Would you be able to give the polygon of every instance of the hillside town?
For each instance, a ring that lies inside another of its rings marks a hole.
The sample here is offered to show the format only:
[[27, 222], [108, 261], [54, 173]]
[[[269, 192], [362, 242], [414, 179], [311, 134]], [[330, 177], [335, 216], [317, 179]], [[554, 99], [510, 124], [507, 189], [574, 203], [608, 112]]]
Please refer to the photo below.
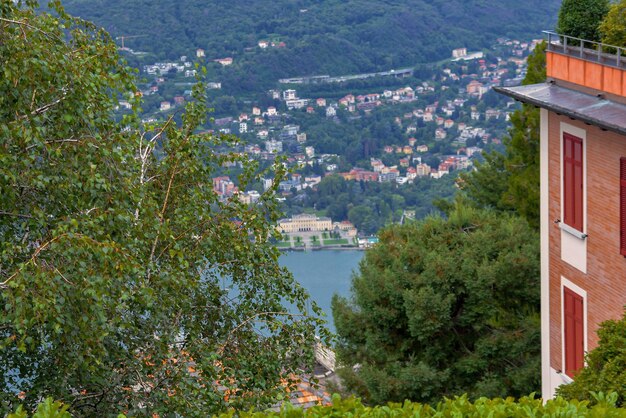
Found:
[[[208, 127], [208, 131], [223, 134], [236, 134], [246, 143], [231, 150], [268, 164], [282, 155], [291, 174], [277, 185], [284, 199], [293, 199], [304, 190], [316, 187], [325, 176], [337, 174], [347, 181], [411, 184], [418, 178], [427, 177], [438, 179], [456, 172], [471, 169], [484, 150], [501, 147], [510, 115], [517, 107], [514, 101], [504, 99], [491, 92], [493, 87], [519, 85], [525, 73], [526, 58], [541, 40], [523, 41], [499, 38], [491, 50], [474, 52], [461, 48], [451, 51], [450, 59], [419, 74], [424, 80], [413, 84], [403, 84], [419, 77], [415, 70], [409, 69], [344, 77], [314, 76], [279, 80], [277, 87], [266, 92], [270, 105], [250, 103], [233, 115], [217, 114]], [[335, 124], [367, 123], [368, 118], [383, 112], [398, 133], [394, 138], [376, 139], [380, 145], [367, 152], [370, 156], [350, 162], [341, 154], [328, 152], [319, 140], [319, 133], [303, 127], [301, 122], [323, 127]], [[158, 107], [146, 120], [161, 120], [181, 110], [190, 97], [193, 80], [198, 75], [191, 58], [184, 56], [177, 62], [162, 62], [143, 66], [143, 73], [149, 79], [142, 94], [147, 98], [163, 90], [172, 91], [172, 83], [185, 89], [157, 103]], [[339, 85], [349, 79], [392, 80], [403, 87], [350, 93], [337, 97], [311, 97], [300, 91], [309, 91], [317, 85]], [[214, 189], [224, 200], [236, 195], [245, 203], [254, 204], [272, 184], [271, 179], [263, 180], [263, 189], [239, 190], [236, 179], [226, 173], [213, 179]], [[197, 60], [207, 60], [207, 65], [229, 66], [234, 63], [231, 57], [205, 57], [205, 51], [199, 48], [195, 54]], [[257, 48], [281, 48], [279, 44], [260, 40]], [[209, 81], [206, 86], [209, 91], [222, 89], [220, 81]], [[129, 107], [128, 102], [121, 100], [120, 108]]]

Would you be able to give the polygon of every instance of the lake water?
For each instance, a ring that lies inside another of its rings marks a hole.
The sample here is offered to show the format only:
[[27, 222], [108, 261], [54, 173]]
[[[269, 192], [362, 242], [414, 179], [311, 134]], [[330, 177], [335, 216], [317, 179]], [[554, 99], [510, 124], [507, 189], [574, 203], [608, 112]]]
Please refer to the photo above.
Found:
[[293, 274], [295, 278], [309, 293], [311, 297], [323, 310], [326, 314], [329, 329], [334, 332], [335, 328], [332, 322], [331, 299], [334, 293], [348, 297], [350, 293], [351, 278], [353, 271], [358, 271], [358, 265], [364, 254], [363, 251], [322, 250], [324, 251], [294, 252], [286, 252], [281, 255], [280, 264], [288, 268]]

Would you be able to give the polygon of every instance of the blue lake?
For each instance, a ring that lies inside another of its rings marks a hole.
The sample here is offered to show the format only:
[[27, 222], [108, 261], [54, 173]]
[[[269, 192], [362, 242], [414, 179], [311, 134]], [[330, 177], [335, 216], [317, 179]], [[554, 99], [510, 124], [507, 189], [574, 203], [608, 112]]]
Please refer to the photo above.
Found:
[[322, 250], [324, 251], [296, 252], [284, 252], [280, 258], [280, 264], [288, 268], [293, 274], [295, 278], [309, 293], [311, 297], [323, 310], [326, 314], [329, 329], [334, 332], [335, 328], [332, 322], [331, 299], [334, 293], [348, 297], [350, 293], [351, 279], [353, 272], [358, 271], [358, 265], [364, 254], [363, 251]]

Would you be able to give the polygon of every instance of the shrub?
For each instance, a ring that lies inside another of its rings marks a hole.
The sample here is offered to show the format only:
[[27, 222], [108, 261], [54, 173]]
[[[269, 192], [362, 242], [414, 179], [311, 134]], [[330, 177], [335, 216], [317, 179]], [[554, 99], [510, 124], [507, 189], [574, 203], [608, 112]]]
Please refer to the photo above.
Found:
[[617, 405], [624, 405], [626, 398], [626, 315], [620, 320], [611, 320], [603, 322], [598, 330], [599, 342], [598, 346], [587, 355], [586, 360], [587, 366], [582, 369], [570, 385], [561, 386], [557, 393], [567, 399], [589, 400], [595, 403], [594, 391], [615, 392], [617, 399]]

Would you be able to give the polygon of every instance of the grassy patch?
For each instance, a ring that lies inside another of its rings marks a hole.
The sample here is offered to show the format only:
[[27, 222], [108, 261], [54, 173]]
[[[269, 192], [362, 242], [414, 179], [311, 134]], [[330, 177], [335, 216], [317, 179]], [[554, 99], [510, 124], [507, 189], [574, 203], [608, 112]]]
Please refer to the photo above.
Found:
[[323, 241], [324, 243], [324, 245], [345, 245], [349, 244], [349, 241], [346, 239], [328, 239]]

